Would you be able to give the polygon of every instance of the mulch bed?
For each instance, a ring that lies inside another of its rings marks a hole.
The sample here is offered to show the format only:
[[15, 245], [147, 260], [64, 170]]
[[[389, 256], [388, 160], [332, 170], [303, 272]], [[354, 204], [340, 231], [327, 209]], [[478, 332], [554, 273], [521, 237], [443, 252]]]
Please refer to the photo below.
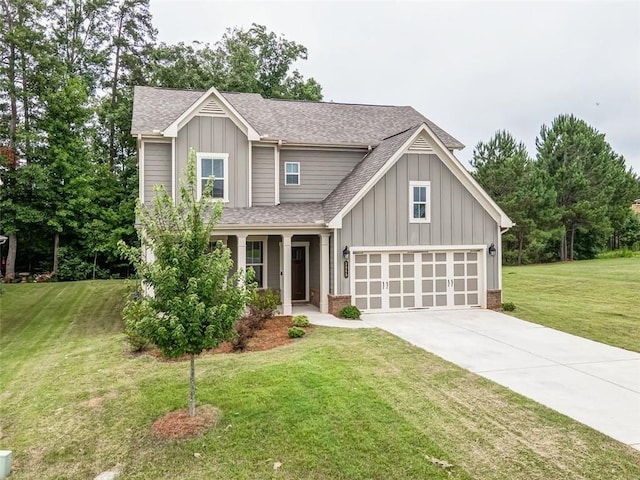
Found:
[[[292, 326], [291, 322], [292, 316], [278, 316], [271, 319], [266, 320], [262, 329], [256, 331], [254, 335], [248, 342], [244, 352], [251, 352], [268, 350], [295, 342], [288, 337], [288, 329]], [[216, 354], [241, 353], [242, 352], [234, 352], [231, 342], [224, 342], [217, 348], [203, 352], [201, 355]], [[169, 359], [165, 358], [162, 354], [156, 347], [152, 347], [147, 353], [163, 361], [182, 361], [190, 359], [187, 355], [179, 358]], [[310, 326], [303, 329], [308, 333], [314, 328]]]
[[201, 435], [217, 424], [220, 418], [220, 414], [218, 410], [210, 405], [204, 405], [196, 407], [196, 414], [193, 418], [189, 416], [188, 408], [178, 410], [168, 413], [154, 422], [151, 427], [152, 431], [157, 437], [168, 440], [177, 440], [195, 437]]

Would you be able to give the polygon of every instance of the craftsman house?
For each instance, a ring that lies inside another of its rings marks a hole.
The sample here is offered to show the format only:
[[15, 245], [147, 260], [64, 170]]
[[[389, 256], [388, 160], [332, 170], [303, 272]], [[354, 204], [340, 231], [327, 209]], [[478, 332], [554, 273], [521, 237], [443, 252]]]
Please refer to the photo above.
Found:
[[464, 145], [410, 107], [348, 104], [265, 99], [257, 94], [237, 93], [135, 87], [132, 132], [138, 141], [141, 202], [151, 203], [154, 184], [162, 184], [175, 199], [180, 175], [184, 173], [190, 147], [197, 151], [197, 171], [201, 186], [213, 175], [215, 196], [223, 202], [224, 213], [214, 235], [231, 248], [236, 268], [253, 267], [260, 287], [280, 290], [283, 313], [288, 314], [296, 302], [307, 302], [334, 314], [344, 305], [353, 303], [365, 312], [500, 306], [501, 296], [501, 234], [513, 223], [473, 179], [453, 154]]

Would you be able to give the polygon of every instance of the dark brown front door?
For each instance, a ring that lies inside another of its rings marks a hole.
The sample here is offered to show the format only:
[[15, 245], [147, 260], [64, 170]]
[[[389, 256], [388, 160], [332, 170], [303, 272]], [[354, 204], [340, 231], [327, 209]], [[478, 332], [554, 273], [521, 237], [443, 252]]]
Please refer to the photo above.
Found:
[[306, 271], [305, 246], [293, 246], [291, 250], [292, 254], [291, 271], [291, 282], [292, 300], [306, 300]]

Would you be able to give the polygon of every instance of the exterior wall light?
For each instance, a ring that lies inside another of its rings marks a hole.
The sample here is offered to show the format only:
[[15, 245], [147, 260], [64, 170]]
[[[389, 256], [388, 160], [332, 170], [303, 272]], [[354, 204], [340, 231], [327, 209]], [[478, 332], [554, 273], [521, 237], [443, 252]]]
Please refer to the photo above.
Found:
[[491, 256], [495, 256], [497, 251], [496, 247], [495, 247], [494, 243], [490, 243], [492, 244], [488, 247], [488, 254]]
[[349, 246], [345, 246], [344, 250], [342, 251], [343, 257], [344, 259], [348, 259], [350, 252], [350, 251], [348, 247]]

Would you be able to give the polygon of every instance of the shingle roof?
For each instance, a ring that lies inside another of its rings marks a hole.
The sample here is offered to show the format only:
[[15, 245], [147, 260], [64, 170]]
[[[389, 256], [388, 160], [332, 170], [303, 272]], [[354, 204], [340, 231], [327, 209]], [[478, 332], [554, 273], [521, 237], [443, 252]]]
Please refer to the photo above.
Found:
[[325, 218], [327, 223], [333, 219], [382, 167], [415, 132], [423, 124], [421, 123], [414, 127], [392, 136], [385, 139], [373, 150], [355, 166], [351, 173], [345, 177], [342, 181], [325, 199], [323, 203]]
[[[377, 145], [385, 138], [424, 122], [430, 127], [448, 148], [463, 148], [461, 143], [411, 107], [407, 106], [390, 106], [265, 99], [258, 94], [238, 93], [221, 93], [225, 98], [261, 136], [292, 143]], [[169, 89], [150, 87], [135, 87], [132, 126], [132, 134], [153, 134], [164, 130], [203, 95], [203, 91]]]
[[263, 224], [267, 225], [280, 224], [317, 224], [324, 227], [325, 223], [322, 203], [318, 202], [310, 202], [308, 203], [288, 203], [270, 206], [255, 206], [247, 208], [224, 208], [222, 217], [218, 225], [229, 227], [233, 225], [254, 225]]

